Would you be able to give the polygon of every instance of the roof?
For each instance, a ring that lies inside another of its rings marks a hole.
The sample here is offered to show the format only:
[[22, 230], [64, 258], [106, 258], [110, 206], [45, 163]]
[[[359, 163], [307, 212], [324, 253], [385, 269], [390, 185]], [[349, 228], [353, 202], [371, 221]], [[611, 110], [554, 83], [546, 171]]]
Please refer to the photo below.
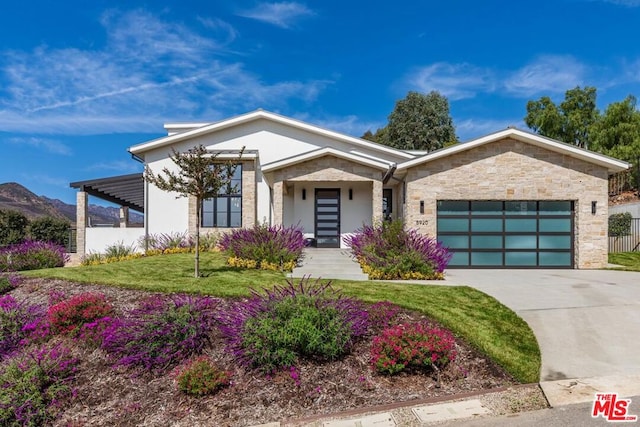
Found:
[[[199, 136], [262, 119], [281, 124], [354, 145], [368, 148], [373, 150], [390, 154], [409, 160], [415, 157], [415, 156], [404, 151], [373, 142], [336, 132], [260, 109], [255, 111], [217, 122], [198, 127], [197, 128], [178, 133], [129, 147], [129, 152], [135, 155], [154, 149], [166, 146]], [[181, 127], [187, 128], [199, 124], [182, 124]], [[180, 126], [172, 123], [170, 127], [174, 128]]]
[[410, 168], [487, 144], [508, 138], [523, 142], [550, 150], [565, 155], [607, 168], [610, 173], [620, 172], [629, 169], [629, 163], [601, 154], [597, 153], [559, 141], [514, 128], [509, 128], [473, 140], [431, 152], [423, 156], [409, 160], [398, 165], [398, 171], [403, 171]]
[[99, 198], [122, 206], [126, 206], [139, 212], [144, 213], [144, 181], [142, 173], [132, 174], [74, 182], [70, 183], [70, 187], [79, 189], [86, 192], [91, 195]]
[[349, 160], [357, 163], [384, 170], [388, 170], [391, 165], [395, 165], [391, 162], [368, 158], [357, 154], [344, 152], [330, 147], [326, 147], [307, 152], [281, 160], [262, 165], [262, 172], [269, 172], [297, 164], [303, 162], [315, 159], [329, 155], [339, 158]]

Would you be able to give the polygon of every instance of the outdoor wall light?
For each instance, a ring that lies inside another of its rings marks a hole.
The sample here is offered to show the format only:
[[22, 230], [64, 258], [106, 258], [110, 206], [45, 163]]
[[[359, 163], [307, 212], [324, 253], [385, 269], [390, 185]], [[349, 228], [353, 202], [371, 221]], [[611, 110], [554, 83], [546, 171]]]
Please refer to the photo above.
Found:
[[597, 205], [597, 201], [592, 201], [591, 204], [591, 212], [592, 214], [596, 214]]
[[348, 191], [348, 196], [349, 200], [353, 200], [353, 190], [350, 188]]
[[302, 200], [306, 200], [306, 190], [304, 187], [302, 190]]
[[420, 214], [424, 214], [424, 201], [421, 200], [420, 203]]

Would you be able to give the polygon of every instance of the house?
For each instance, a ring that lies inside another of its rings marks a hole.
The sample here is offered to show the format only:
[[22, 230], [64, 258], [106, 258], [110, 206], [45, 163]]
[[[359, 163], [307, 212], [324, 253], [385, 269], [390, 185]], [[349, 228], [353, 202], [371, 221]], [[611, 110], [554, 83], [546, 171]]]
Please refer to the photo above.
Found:
[[[410, 227], [438, 238], [455, 253], [449, 267], [536, 268], [600, 268], [607, 264], [607, 183], [609, 175], [629, 168], [627, 163], [521, 130], [510, 128], [467, 142], [425, 154], [395, 149], [261, 110], [214, 123], [166, 124], [167, 136], [130, 147], [130, 154], [155, 172], [175, 166], [169, 157], [172, 149], [180, 151], [202, 144], [223, 159], [237, 159], [240, 148], [245, 148], [233, 179], [238, 191], [205, 201], [199, 208], [193, 199], [178, 198], [143, 181], [140, 174], [71, 183], [78, 190], [78, 252], [101, 251], [108, 244], [119, 241], [132, 242], [146, 234], [195, 231], [196, 209], [202, 209], [202, 232], [225, 230], [232, 227], [250, 227], [257, 223], [299, 225], [318, 247], [344, 247], [343, 238], [364, 224], [399, 217]], [[86, 227], [87, 193], [122, 205], [121, 228]], [[127, 213], [129, 208], [145, 213], [144, 228], [127, 228]]]

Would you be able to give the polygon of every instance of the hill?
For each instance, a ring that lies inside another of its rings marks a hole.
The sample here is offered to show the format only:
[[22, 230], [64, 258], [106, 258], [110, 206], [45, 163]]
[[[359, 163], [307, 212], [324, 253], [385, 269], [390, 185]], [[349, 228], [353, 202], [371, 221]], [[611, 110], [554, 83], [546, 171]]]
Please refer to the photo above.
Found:
[[[22, 213], [30, 219], [46, 216], [62, 219], [67, 219], [74, 224], [76, 220], [76, 205], [68, 204], [58, 199], [51, 199], [45, 196], [38, 196], [20, 184], [14, 182], [0, 184], [0, 210], [10, 209], [18, 211]], [[117, 223], [119, 220], [119, 209], [115, 207], [107, 207], [91, 204], [88, 208], [89, 213], [92, 223], [97, 224], [102, 224]], [[131, 211], [130, 218], [131, 222], [142, 222], [143, 216]]]

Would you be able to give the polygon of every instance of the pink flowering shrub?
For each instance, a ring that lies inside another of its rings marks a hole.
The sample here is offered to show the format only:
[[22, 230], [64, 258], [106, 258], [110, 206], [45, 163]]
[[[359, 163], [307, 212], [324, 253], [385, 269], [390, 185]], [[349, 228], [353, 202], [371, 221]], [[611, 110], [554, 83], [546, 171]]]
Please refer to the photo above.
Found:
[[53, 305], [47, 310], [47, 318], [52, 332], [66, 335], [69, 334], [75, 334], [81, 329], [84, 324], [109, 316], [113, 313], [113, 306], [106, 299], [104, 295], [92, 293], [82, 293]]
[[10, 295], [5, 295], [0, 297], [0, 360], [14, 353], [33, 336], [33, 333], [44, 318], [44, 308], [39, 305], [30, 305], [24, 302], [20, 302]]
[[33, 241], [24, 241], [26, 242], [0, 248], [0, 272], [5, 271], [20, 271], [58, 267], [62, 267], [69, 260], [69, 256], [65, 252], [65, 248], [54, 243]]
[[198, 396], [202, 396], [214, 393], [220, 389], [230, 384], [231, 374], [216, 367], [212, 361], [207, 356], [201, 356], [187, 363], [180, 369], [177, 378], [177, 382], [179, 390], [187, 394]]
[[412, 323], [408, 324], [400, 324], [386, 329], [379, 335], [374, 337], [371, 349], [371, 365], [378, 372], [382, 374], [395, 374], [407, 369], [415, 369], [420, 370], [445, 367], [449, 362], [455, 361], [456, 354], [454, 337], [448, 330], [422, 323]]

